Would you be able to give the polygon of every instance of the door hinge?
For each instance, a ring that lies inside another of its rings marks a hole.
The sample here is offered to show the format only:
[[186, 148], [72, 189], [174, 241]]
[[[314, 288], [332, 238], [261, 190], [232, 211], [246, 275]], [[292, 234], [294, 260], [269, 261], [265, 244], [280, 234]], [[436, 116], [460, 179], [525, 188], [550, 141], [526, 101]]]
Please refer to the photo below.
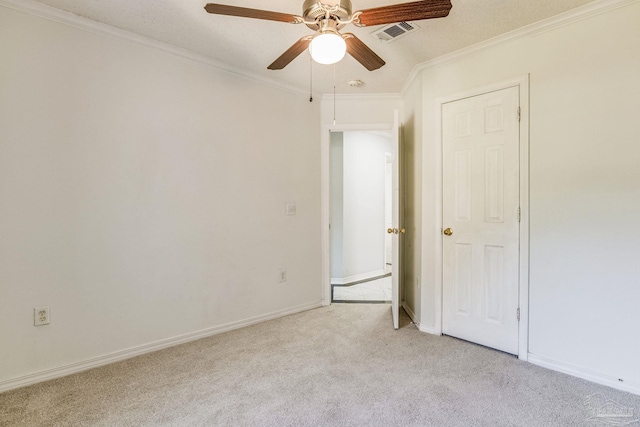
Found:
[[520, 308], [517, 308], [517, 321], [520, 321]]
[[518, 122], [522, 121], [521, 120], [521, 107], [518, 107], [517, 112], [517, 114]]
[[519, 206], [517, 209], [517, 221], [520, 222], [521, 222], [521, 209]]

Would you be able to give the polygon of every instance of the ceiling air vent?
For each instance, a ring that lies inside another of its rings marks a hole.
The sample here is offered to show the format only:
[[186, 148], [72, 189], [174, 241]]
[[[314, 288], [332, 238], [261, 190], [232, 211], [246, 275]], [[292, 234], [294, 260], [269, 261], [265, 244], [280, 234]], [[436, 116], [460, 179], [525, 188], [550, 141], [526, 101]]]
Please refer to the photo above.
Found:
[[401, 23], [391, 24], [383, 27], [379, 29], [372, 33], [376, 38], [383, 42], [388, 43], [393, 41], [409, 33], [419, 29], [417, 25], [413, 23], [403, 22], [399, 22]]

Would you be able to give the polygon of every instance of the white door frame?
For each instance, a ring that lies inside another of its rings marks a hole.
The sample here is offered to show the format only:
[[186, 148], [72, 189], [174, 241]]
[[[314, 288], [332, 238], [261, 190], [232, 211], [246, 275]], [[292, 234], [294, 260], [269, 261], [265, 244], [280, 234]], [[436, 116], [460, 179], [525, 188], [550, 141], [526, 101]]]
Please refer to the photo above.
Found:
[[520, 237], [519, 250], [519, 302], [520, 314], [518, 351], [519, 359], [527, 361], [528, 357], [529, 273], [529, 75], [527, 74], [460, 93], [442, 97], [436, 99], [436, 118], [435, 116], [437, 161], [436, 186], [435, 233], [436, 239], [435, 282], [434, 308], [435, 318], [434, 333], [442, 335], [443, 291], [443, 265], [442, 214], [443, 202], [442, 115], [442, 106], [446, 103], [512, 87], [519, 87], [520, 117], [520, 138], [519, 156], [520, 178], [519, 182], [521, 217], [519, 228]]
[[322, 304], [326, 306], [331, 304], [331, 277], [330, 262], [331, 258], [330, 247], [330, 181], [331, 177], [330, 162], [330, 132], [360, 131], [383, 130], [392, 130], [394, 124], [390, 123], [376, 124], [351, 124], [323, 125], [321, 139], [321, 232], [322, 254], [322, 271], [321, 275], [322, 285]]

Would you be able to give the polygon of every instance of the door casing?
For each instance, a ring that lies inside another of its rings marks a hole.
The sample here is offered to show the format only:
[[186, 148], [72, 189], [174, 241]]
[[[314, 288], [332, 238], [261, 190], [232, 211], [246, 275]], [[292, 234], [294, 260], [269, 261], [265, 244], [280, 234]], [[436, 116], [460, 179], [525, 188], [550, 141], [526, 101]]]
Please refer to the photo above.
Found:
[[443, 219], [442, 215], [443, 207], [443, 169], [442, 152], [443, 148], [442, 127], [442, 108], [443, 104], [487, 93], [512, 87], [518, 87], [520, 99], [520, 156], [519, 161], [520, 171], [519, 186], [521, 215], [519, 229], [520, 233], [519, 252], [519, 302], [520, 314], [518, 352], [521, 360], [528, 360], [529, 281], [529, 74], [517, 77], [463, 92], [442, 97], [436, 99], [436, 115], [435, 120], [436, 130], [437, 169], [435, 222], [436, 250], [435, 270], [434, 305], [435, 321], [433, 332], [438, 335], [442, 335], [443, 291], [443, 242], [442, 235]]

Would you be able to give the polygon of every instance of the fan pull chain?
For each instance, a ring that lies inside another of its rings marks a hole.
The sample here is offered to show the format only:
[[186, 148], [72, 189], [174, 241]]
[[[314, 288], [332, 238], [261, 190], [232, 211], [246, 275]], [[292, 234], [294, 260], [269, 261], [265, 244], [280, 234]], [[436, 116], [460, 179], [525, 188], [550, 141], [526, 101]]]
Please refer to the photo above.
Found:
[[313, 67], [313, 61], [311, 56], [309, 56], [310, 74], [310, 95], [309, 102], [313, 102], [313, 71], [312, 73]]
[[333, 95], [333, 124], [336, 125], [336, 65], [334, 62], [333, 66], [334, 70], [334, 76]]

